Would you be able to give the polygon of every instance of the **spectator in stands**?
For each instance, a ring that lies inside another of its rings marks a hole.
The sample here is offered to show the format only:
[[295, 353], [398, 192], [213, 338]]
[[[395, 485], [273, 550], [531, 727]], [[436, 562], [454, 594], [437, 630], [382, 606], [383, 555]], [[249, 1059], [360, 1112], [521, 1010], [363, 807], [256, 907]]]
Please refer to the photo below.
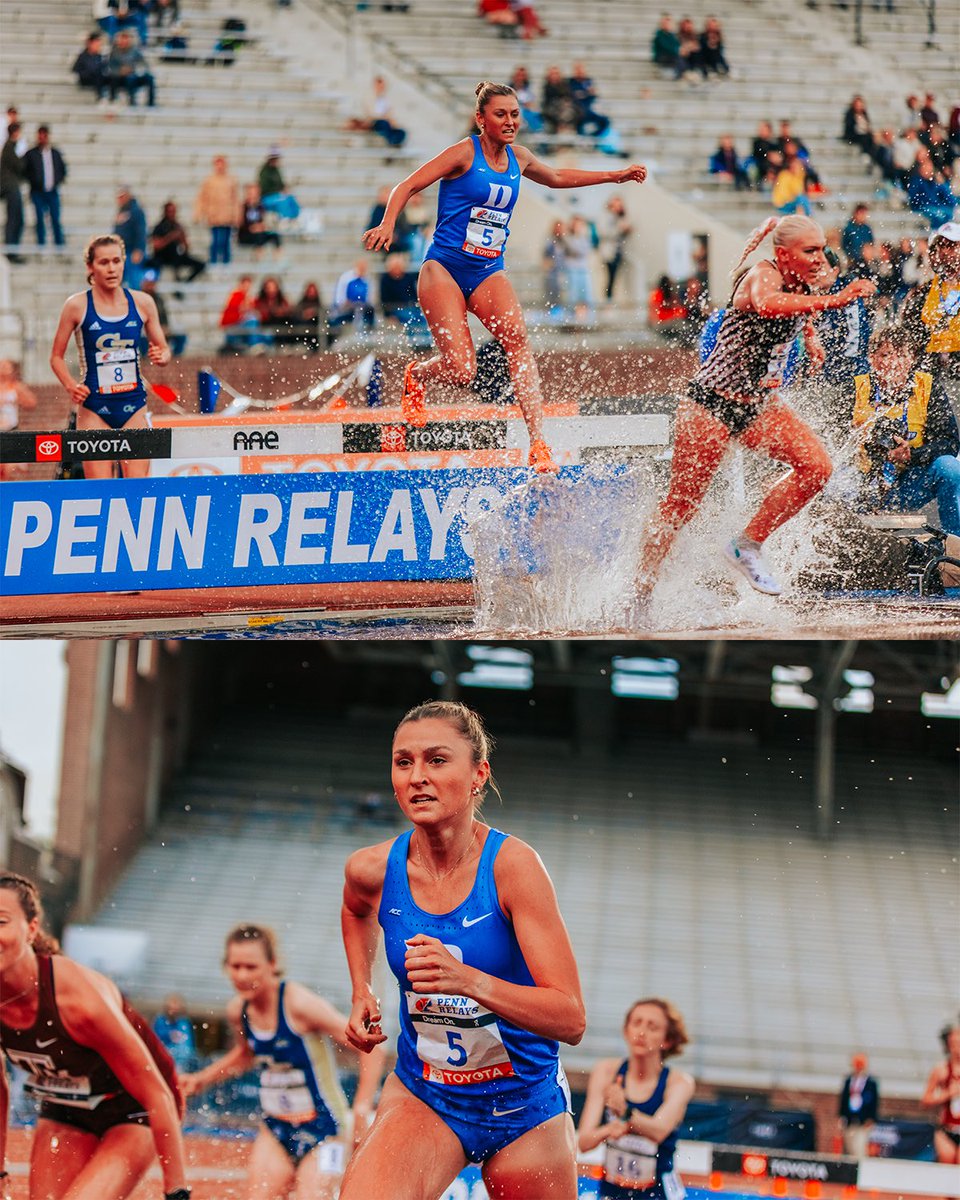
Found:
[[172, 27], [178, 25], [180, 21], [180, 7], [179, 0], [153, 0], [153, 13], [157, 30], [162, 29], [164, 25], [168, 24]]
[[604, 1180], [600, 1186], [600, 1196], [617, 1197], [645, 1191], [656, 1197], [682, 1195], [683, 1185], [674, 1170], [674, 1154], [681, 1124], [695, 1089], [694, 1078], [685, 1072], [664, 1066], [665, 1060], [681, 1052], [688, 1039], [682, 1014], [668, 1001], [654, 996], [639, 1000], [627, 1011], [622, 1030], [627, 1055], [603, 1059], [592, 1070], [577, 1133], [578, 1151], [585, 1152], [605, 1144], [612, 1153], [632, 1162], [631, 1176], [643, 1180], [643, 1187], [626, 1187]]
[[863, 257], [863, 245], [874, 242], [874, 234], [869, 222], [870, 212], [867, 203], [859, 203], [855, 205], [851, 216], [843, 230], [841, 240], [843, 252], [853, 265], [861, 262]]
[[812, 210], [807, 194], [807, 172], [804, 162], [798, 157], [791, 157], [777, 174], [773, 187], [771, 198], [774, 207], [778, 213], [785, 215], [800, 212], [811, 217]]
[[168, 200], [163, 207], [161, 220], [156, 224], [151, 232], [151, 255], [149, 266], [160, 274], [165, 266], [171, 268], [176, 279], [180, 282], [180, 274], [183, 269], [189, 271], [185, 282], [190, 282], [204, 271], [206, 264], [190, 254], [188, 241], [185, 229], [178, 220], [176, 204]]
[[566, 227], [563, 221], [557, 220], [545, 245], [543, 255], [544, 279], [544, 301], [553, 317], [562, 317], [567, 284], [566, 259]]
[[581, 325], [593, 317], [594, 301], [591, 273], [592, 241], [589, 226], [583, 217], [575, 216], [572, 220], [565, 238], [565, 262], [568, 292], [567, 303], [574, 311], [574, 320]]
[[754, 139], [752, 149], [752, 157], [757, 175], [758, 186], [772, 188], [777, 174], [784, 164], [784, 158], [778, 143], [773, 137], [770, 123], [764, 120], [759, 123], [757, 133]]
[[245, 184], [243, 200], [240, 209], [238, 228], [238, 245], [254, 247], [256, 259], [261, 257], [264, 246], [271, 244], [278, 255], [281, 244], [281, 236], [277, 231], [268, 229], [265, 223], [265, 210], [261, 200], [260, 188], [257, 183]]
[[291, 306], [284, 295], [281, 285], [275, 276], [267, 276], [262, 282], [255, 301], [255, 305], [260, 321], [261, 327], [274, 334], [275, 340], [279, 340], [278, 335], [284, 330], [291, 313]]
[[527, 68], [519, 65], [514, 71], [509, 82], [516, 94], [521, 108], [522, 119], [525, 127], [531, 132], [539, 132], [543, 127], [543, 120], [540, 112], [535, 106], [535, 97]]
[[[0, 359], [0, 432], [12, 432], [18, 428], [21, 412], [34, 410], [37, 405], [36, 395], [19, 378], [16, 364], [8, 359]], [[25, 478], [26, 472], [23, 464], [0, 461], [0, 482]]]
[[941, 1032], [941, 1039], [947, 1060], [939, 1064], [930, 1073], [922, 1099], [924, 1105], [938, 1110], [938, 1126], [934, 1133], [934, 1146], [938, 1163], [960, 1164], [960, 1024], [953, 1023], [946, 1026]]
[[548, 31], [542, 24], [538, 13], [534, 6], [527, 0], [509, 0], [510, 7], [517, 18], [522, 37], [527, 40], [548, 35]]
[[118, 14], [118, 20], [119, 32], [132, 28], [136, 31], [137, 38], [140, 45], [146, 45], [149, 39], [148, 28], [148, 14], [152, 4], [152, 0], [115, 0], [111, 0], [111, 7], [116, 7]]
[[395, 122], [387, 90], [387, 84], [384, 76], [376, 76], [373, 81], [373, 95], [364, 118], [352, 118], [348, 123], [348, 129], [366, 130], [378, 134], [392, 147], [399, 147], [406, 141], [407, 132]]
[[599, 224], [599, 251], [606, 270], [605, 298], [608, 303], [612, 302], [617, 277], [627, 258], [627, 245], [634, 228], [627, 215], [623, 200], [615, 195], [608, 200]]
[[7, 137], [0, 152], [0, 197], [5, 203], [4, 243], [7, 248], [7, 259], [13, 263], [23, 262], [22, 257], [9, 248], [20, 246], [24, 226], [22, 185], [26, 177], [22, 156], [17, 152], [21, 133], [21, 124], [15, 121], [7, 125]]
[[680, 338], [684, 335], [687, 312], [680, 296], [679, 287], [668, 275], [664, 274], [659, 279], [656, 288], [650, 293], [648, 305], [649, 325], [654, 331], [670, 338]]
[[16, 152], [21, 159], [26, 154], [28, 147], [26, 135], [23, 133], [19, 113], [17, 107], [10, 105], [7, 110], [7, 117], [6, 121], [7, 125], [14, 124], [18, 126], [19, 131], [16, 141]]
[[477, 0], [477, 15], [493, 26], [497, 27], [502, 36], [511, 36], [516, 37], [516, 28], [519, 22], [517, 14], [512, 8], [509, 0]]
[[659, 66], [672, 70], [677, 78], [683, 71], [683, 65], [680, 56], [680, 39], [675, 30], [673, 19], [670, 15], [665, 13], [661, 17], [658, 27], [653, 36], [651, 44], [651, 53], [652, 61]]
[[112, 41], [118, 28], [118, 24], [115, 6], [111, 7], [111, 0], [92, 0], [92, 16], [108, 39]]
[[209, 264], [229, 264], [231, 260], [231, 240], [233, 231], [237, 224], [240, 201], [239, 188], [236, 178], [229, 172], [226, 158], [218, 154], [213, 160], [213, 170], [202, 182], [195, 201], [193, 216], [194, 221], [205, 224], [211, 229], [211, 241], [209, 255]]
[[693, 275], [682, 286], [682, 302], [687, 314], [681, 339], [682, 345], [692, 347], [698, 344], [704, 327], [712, 311], [712, 305], [703, 279], [697, 275]]
[[53, 239], [57, 246], [63, 246], [65, 241], [60, 218], [60, 187], [67, 175], [67, 167], [61, 152], [51, 144], [48, 125], [40, 125], [37, 130], [37, 142], [26, 154], [23, 159], [24, 171], [35, 213], [37, 245], [46, 245], [46, 216], [49, 216]]
[[893, 128], [885, 127], [875, 137], [870, 151], [872, 159], [880, 170], [886, 183], [900, 186], [900, 175], [895, 162], [895, 134]]
[[848, 144], [857, 147], [865, 154], [870, 154], [873, 146], [873, 136], [868, 112], [862, 96], [856, 93], [852, 98], [843, 118], [842, 140]]
[[736, 152], [732, 135], [726, 134], [720, 138], [718, 147], [710, 159], [709, 167], [710, 173], [716, 176], [722, 181], [733, 183], [736, 191], [749, 189], [749, 179], [745, 165], [740, 159]]
[[947, 137], [941, 125], [932, 125], [928, 132], [926, 144], [930, 159], [936, 172], [948, 180], [952, 177], [954, 163], [957, 156]]
[[[151, 297], [156, 305], [161, 328], [165, 335], [172, 354], [176, 357], [183, 354], [187, 341], [187, 334], [173, 330], [165, 297], [157, 289], [157, 272], [151, 269], [144, 272], [140, 286], [141, 290]], [[149, 346], [149, 339], [141, 338], [141, 354], [146, 354]]]
[[562, 76], [559, 66], [548, 66], [544, 81], [541, 100], [541, 112], [546, 130], [552, 135], [564, 132], [575, 132], [580, 119], [580, 111], [575, 101], [569, 81]]
[[903, 127], [919, 131], [921, 120], [921, 100], [915, 95], [912, 94], [907, 96], [904, 103], [903, 120]]
[[320, 323], [324, 313], [323, 302], [316, 282], [311, 281], [306, 283], [300, 298], [292, 308], [289, 323], [298, 341], [304, 342], [312, 354], [320, 349]]
[[700, 69], [705, 79], [710, 71], [719, 76], [729, 75], [730, 69], [725, 57], [722, 29], [720, 22], [714, 15], [706, 18], [704, 29], [701, 33], [699, 39], [700, 51]]
[[369, 281], [367, 277], [368, 264], [366, 258], [360, 258], [355, 263], [353, 269], [343, 272], [336, 284], [333, 300], [333, 305], [328, 316], [328, 346], [332, 344], [340, 328], [347, 323], [362, 324], [368, 329], [372, 329], [375, 323], [376, 312], [371, 299]]
[[271, 336], [260, 329], [260, 319], [252, 289], [253, 280], [251, 275], [242, 275], [239, 280], [237, 287], [229, 294], [220, 317], [220, 326], [224, 331], [225, 341], [218, 353], [228, 353], [238, 350], [263, 353], [272, 340]]
[[598, 138], [602, 136], [610, 126], [610, 118], [595, 111], [596, 91], [592, 78], [587, 75], [586, 68], [582, 62], [576, 62], [573, 67], [572, 75], [569, 81], [571, 95], [578, 109], [577, 134]]
[[851, 1074], [844, 1079], [839, 1099], [838, 1122], [843, 1142], [844, 1153], [860, 1160], [868, 1158], [871, 1131], [877, 1120], [879, 1104], [879, 1091], [877, 1082], [868, 1072], [868, 1062], [866, 1054], [858, 1053], [851, 1058]]
[[427, 329], [427, 324], [419, 305], [417, 297], [417, 273], [409, 270], [403, 254], [393, 253], [386, 258], [384, 273], [380, 276], [379, 287], [380, 313], [386, 320], [398, 322], [407, 332]]
[[933, 278], [934, 273], [930, 260], [927, 240], [922, 238], [913, 243], [910, 239], [904, 239], [902, 244], [903, 252], [900, 271], [903, 293], [898, 299], [902, 301], [910, 290], [928, 285]]
[[960, 536], [960, 431], [943, 383], [918, 368], [917, 349], [910, 331], [900, 325], [877, 331], [871, 342], [869, 375], [859, 375], [854, 381], [853, 427], [861, 434], [858, 464], [862, 476], [858, 502], [864, 508], [898, 512], [918, 510], [935, 498], [942, 530]]
[[148, 108], [156, 105], [156, 90], [154, 77], [140, 48], [136, 43], [134, 35], [125, 29], [117, 32], [108, 60], [108, 70], [112, 100], [116, 99], [117, 92], [121, 89], [126, 92], [130, 106], [136, 106], [138, 92], [146, 87]]
[[[392, 243], [395, 250], [400, 253], [408, 253], [412, 236], [412, 232], [405, 212], [400, 212], [395, 227], [395, 235]], [[375, 204], [370, 213], [367, 225], [363, 228], [371, 228], [380, 224], [384, 218], [391, 190], [388, 184], [379, 189]], [[386, 258], [386, 250], [382, 255]]]
[[940, 124], [940, 119], [938, 111], [935, 106], [935, 95], [929, 91], [925, 96], [920, 111], [920, 121], [928, 127]]
[[680, 66], [678, 77], [683, 76], [690, 82], [696, 82], [696, 71], [701, 71], [705, 77], [702, 65], [700, 45], [700, 39], [691, 17], [684, 17], [679, 23], [678, 27]]
[[98, 31], [89, 34], [84, 47], [75, 60], [71, 69], [77, 77], [78, 85], [83, 88], [90, 88], [96, 91], [98, 102], [106, 102], [110, 89], [110, 83], [107, 59], [103, 52], [102, 34]]
[[281, 151], [279, 146], [275, 145], [270, 147], [265, 161], [259, 170], [258, 179], [260, 202], [265, 210], [276, 213], [280, 218], [293, 219], [299, 216], [300, 206], [295, 196], [288, 192], [280, 167]]
[[129, 184], [123, 184], [117, 190], [117, 213], [115, 218], [114, 231], [123, 241], [125, 252], [123, 282], [125, 286], [136, 290], [140, 288], [147, 258], [147, 228], [146, 217], [142, 208], [132, 194]]
[[907, 127], [893, 143], [893, 162], [898, 181], [902, 187], [906, 188], [907, 182], [916, 162], [918, 153], [921, 148], [916, 131]]
[[957, 201], [948, 183], [937, 174], [929, 158], [919, 159], [908, 179], [907, 186], [908, 201], [911, 209], [929, 221], [931, 230], [935, 230], [943, 224], [952, 220]]
[[190, 1071], [196, 1068], [196, 1050], [193, 1024], [187, 1015], [185, 1002], [182, 997], [176, 994], [170, 994], [164, 999], [163, 1009], [154, 1020], [153, 1027], [154, 1031], [173, 1059], [179, 1073]]
[[934, 278], [924, 282], [908, 295], [901, 320], [914, 337], [915, 346], [922, 355], [921, 366], [939, 378], [946, 378], [953, 388], [960, 379], [960, 307], [956, 301], [960, 289], [960, 222], [949, 222], [942, 225], [931, 237], [929, 259]]
[[[431, 239], [431, 228], [433, 224], [433, 218], [421, 193], [416, 193], [410, 200], [400, 216], [405, 219], [409, 229], [409, 244], [407, 253], [411, 264], [418, 266], [422, 263], [424, 255]], [[397, 228], [399, 228], [400, 222], [398, 217]]]
[[810, 153], [804, 142], [792, 133], [792, 122], [786, 119], [780, 122], [778, 144], [785, 160], [794, 157], [798, 157], [803, 161], [810, 190], [814, 194], [819, 194], [826, 190], [822, 187], [819, 175], [812, 163]]

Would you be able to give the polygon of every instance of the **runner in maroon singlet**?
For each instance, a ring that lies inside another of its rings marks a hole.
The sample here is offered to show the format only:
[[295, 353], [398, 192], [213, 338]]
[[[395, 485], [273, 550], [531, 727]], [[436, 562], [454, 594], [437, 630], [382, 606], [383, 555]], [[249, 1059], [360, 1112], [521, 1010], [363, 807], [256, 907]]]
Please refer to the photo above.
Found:
[[939, 1163], [960, 1164], [960, 1024], [955, 1024], [943, 1029], [941, 1036], [948, 1058], [931, 1071], [922, 1100], [923, 1105], [940, 1109], [938, 1126], [934, 1134], [934, 1146]]
[[60, 955], [56, 941], [41, 930], [42, 910], [37, 889], [29, 879], [13, 873], [0, 873], [0, 1070], [0, 1171], [4, 1170], [9, 1094], [3, 1057], [28, 1073], [26, 1090], [39, 1101], [39, 1117], [30, 1157], [30, 1200], [126, 1200], [158, 1155], [168, 1200], [189, 1200], [180, 1127], [179, 1096], [172, 1062], [113, 983], [100, 974]]

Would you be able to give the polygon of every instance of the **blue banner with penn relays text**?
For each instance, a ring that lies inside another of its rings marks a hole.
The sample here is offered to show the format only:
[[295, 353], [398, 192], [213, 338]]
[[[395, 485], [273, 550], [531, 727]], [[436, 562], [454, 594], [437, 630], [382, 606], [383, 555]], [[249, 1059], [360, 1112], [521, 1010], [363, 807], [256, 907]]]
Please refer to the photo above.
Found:
[[[3, 595], [19, 595], [366, 581], [470, 579], [472, 572], [470, 521], [499, 506], [532, 478], [528, 469], [510, 469], [188, 477], [137, 480], [5, 483], [0, 491], [0, 547]], [[577, 476], [579, 468], [565, 468], [561, 475]]]

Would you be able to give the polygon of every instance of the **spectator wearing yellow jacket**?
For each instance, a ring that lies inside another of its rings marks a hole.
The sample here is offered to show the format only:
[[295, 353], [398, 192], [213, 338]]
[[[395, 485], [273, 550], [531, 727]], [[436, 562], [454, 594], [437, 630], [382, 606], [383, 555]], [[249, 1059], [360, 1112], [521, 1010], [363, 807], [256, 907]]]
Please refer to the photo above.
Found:
[[198, 191], [194, 205], [193, 221], [209, 226], [211, 233], [209, 260], [210, 265], [217, 263], [229, 264], [231, 260], [231, 244], [232, 234], [237, 225], [240, 205], [240, 194], [237, 179], [229, 172], [226, 157], [216, 156], [213, 160], [213, 170], [203, 181]]

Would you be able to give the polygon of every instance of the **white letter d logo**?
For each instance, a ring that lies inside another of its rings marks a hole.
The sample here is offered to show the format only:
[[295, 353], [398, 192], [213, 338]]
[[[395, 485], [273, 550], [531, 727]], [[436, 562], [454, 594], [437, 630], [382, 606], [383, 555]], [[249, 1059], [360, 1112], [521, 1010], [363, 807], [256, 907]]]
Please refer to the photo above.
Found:
[[512, 187], [502, 184], [495, 184], [491, 183], [489, 186], [489, 195], [486, 203], [486, 207], [497, 209], [504, 209], [509, 205], [512, 195]]

